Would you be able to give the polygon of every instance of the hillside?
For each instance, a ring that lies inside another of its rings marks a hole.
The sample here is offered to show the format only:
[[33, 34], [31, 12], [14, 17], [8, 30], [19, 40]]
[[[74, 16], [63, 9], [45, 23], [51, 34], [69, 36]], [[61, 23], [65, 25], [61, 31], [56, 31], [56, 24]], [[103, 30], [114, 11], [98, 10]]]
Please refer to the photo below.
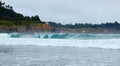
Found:
[[43, 31], [47, 31], [51, 29], [51, 26], [46, 24], [44, 23], [46, 22], [42, 22], [39, 17], [38, 15], [33, 16], [29, 17], [31, 16], [25, 16], [21, 15], [23, 14], [17, 13], [14, 11], [12, 6], [8, 5], [7, 6], [4, 2], [0, 2], [0, 32], [36, 32]]

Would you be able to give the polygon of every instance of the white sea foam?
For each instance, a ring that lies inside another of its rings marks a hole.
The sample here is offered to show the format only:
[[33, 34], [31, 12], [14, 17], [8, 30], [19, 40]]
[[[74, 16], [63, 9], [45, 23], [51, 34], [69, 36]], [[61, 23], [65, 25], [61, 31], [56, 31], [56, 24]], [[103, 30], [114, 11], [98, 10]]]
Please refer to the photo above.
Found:
[[45, 46], [61, 46], [76, 47], [89, 48], [89, 47], [94, 48], [98, 48], [113, 49], [120, 49], [120, 39], [108, 39], [104, 40], [106, 39], [102, 40], [80, 40], [66, 39], [44, 39], [30, 38], [16, 38], [18, 39], [14, 38], [0, 38], [0, 45], [30, 45]]
[[9, 34], [5, 33], [0, 33], [0, 38], [9, 38]]
[[[9, 37], [9, 34], [0, 34], [0, 45], [36, 45], [36, 46], [67, 46], [67, 47], [80, 47], [81, 48], [82, 47], [82, 48], [104, 48], [104, 49], [120, 49], [120, 38], [112, 38], [110, 39], [108, 38], [108, 39], [92, 39], [92, 37], [94, 38], [93, 36], [91, 37], [91, 35], [90, 36], [91, 38], [88, 39], [52, 39], [52, 38], [44, 39], [44, 38], [33, 38], [32, 36], [31, 38], [11, 38]], [[90, 35], [83, 35], [82, 37], [84, 37], [84, 38]], [[102, 35], [103, 36], [103, 35]], [[116, 36], [116, 35], [115, 35]], [[108, 37], [109, 37], [109, 36]]]

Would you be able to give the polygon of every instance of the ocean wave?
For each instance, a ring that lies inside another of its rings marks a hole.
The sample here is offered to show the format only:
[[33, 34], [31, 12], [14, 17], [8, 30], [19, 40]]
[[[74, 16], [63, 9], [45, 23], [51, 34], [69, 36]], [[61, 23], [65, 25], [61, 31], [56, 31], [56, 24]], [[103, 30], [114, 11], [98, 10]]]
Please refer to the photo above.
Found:
[[83, 39], [87, 40], [91, 39], [89, 40], [94, 39], [120, 39], [120, 34], [80, 34], [66, 33], [41, 33], [27, 34], [13, 33], [7, 34], [9, 33], [0, 33], [0, 38], [35, 38], [48, 39]]

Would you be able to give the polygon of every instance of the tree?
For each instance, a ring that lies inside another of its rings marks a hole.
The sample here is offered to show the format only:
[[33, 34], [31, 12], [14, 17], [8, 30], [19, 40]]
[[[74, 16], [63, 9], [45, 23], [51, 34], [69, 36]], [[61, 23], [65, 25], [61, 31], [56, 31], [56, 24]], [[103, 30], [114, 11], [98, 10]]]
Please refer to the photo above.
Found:
[[114, 23], [114, 24], [118, 25], [119, 24], [116, 20]]
[[36, 15], [31, 17], [32, 21], [37, 21], [42, 23], [42, 22], [39, 17], [40, 16]]

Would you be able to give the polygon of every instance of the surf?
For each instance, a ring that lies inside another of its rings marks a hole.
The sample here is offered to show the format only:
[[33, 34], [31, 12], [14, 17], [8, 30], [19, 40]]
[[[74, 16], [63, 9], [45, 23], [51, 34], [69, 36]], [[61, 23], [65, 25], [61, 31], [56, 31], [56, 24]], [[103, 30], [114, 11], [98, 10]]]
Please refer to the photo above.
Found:
[[84, 33], [86, 34], [82, 33], [79, 34], [75, 33], [40, 33], [28, 34], [14, 33], [16, 32], [12, 33], [0, 33], [0, 38], [33, 38], [46, 39], [87, 39], [85, 40], [94, 39], [119, 39], [120, 38], [120, 34], [94, 34]]
[[118, 34], [105, 34], [107, 35], [103, 34], [76, 34], [60, 33], [41, 33], [27, 34], [13, 33], [7, 34], [9, 33], [1, 33], [0, 36], [0, 45], [28, 45], [43, 46], [60, 46], [71, 47], [86, 48], [94, 48], [109, 49], [120, 49], [120, 35]]

